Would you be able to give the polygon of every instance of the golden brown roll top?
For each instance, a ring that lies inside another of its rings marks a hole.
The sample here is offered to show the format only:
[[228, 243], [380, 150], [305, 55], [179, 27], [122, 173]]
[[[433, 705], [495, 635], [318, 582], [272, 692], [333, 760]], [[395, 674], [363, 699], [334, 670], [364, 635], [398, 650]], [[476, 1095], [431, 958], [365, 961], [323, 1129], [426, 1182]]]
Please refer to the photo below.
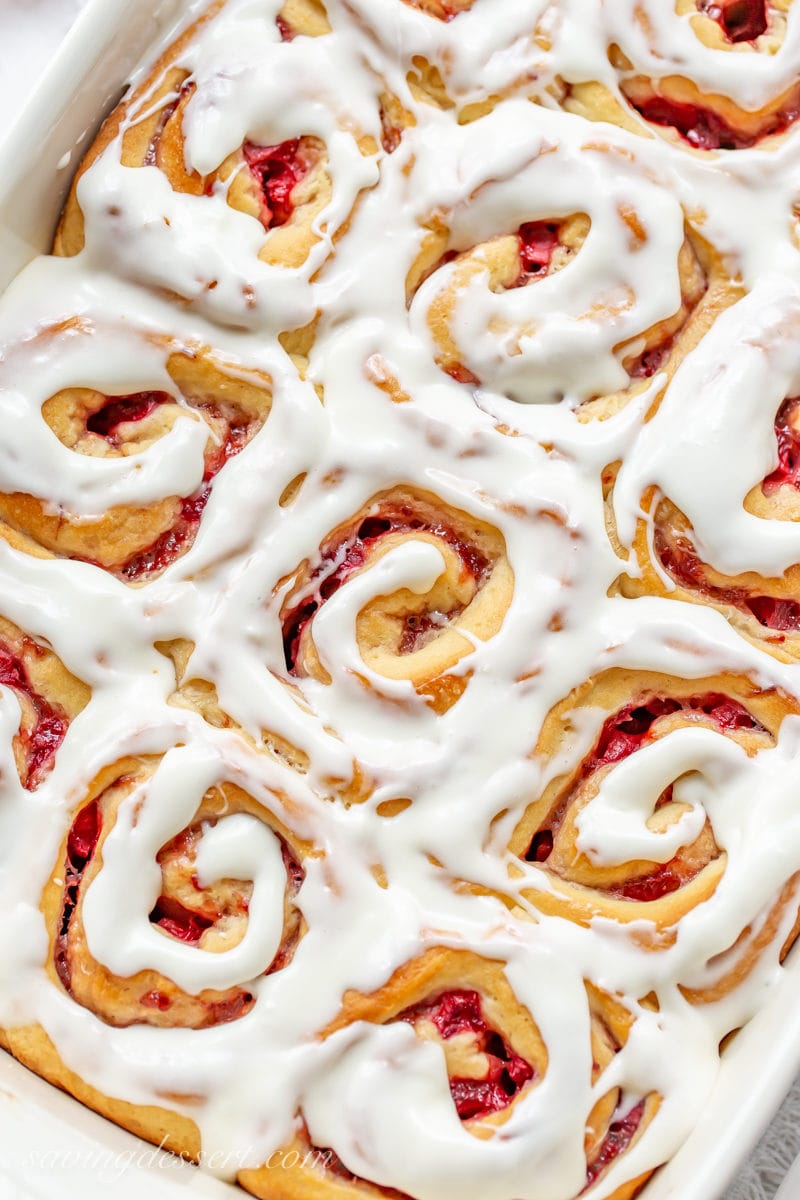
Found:
[[[465, 1130], [476, 1139], [492, 1140], [522, 1099], [548, 1077], [548, 1054], [534, 1019], [513, 993], [502, 964], [469, 952], [435, 947], [401, 967], [380, 990], [369, 994], [347, 992], [340, 1016], [322, 1032], [323, 1039], [360, 1021], [381, 1025], [407, 1021], [418, 1038], [436, 1046], [444, 1058], [452, 1102]], [[628, 1039], [635, 1020], [622, 1004], [600, 989], [586, 985], [586, 1000], [589, 1013], [591, 1080], [599, 1095], [590, 1112], [585, 1131], [586, 1177], [582, 1195], [636, 1142], [658, 1110], [660, 1099], [655, 1091], [634, 1100], [615, 1085], [603, 1090], [603, 1074]], [[369, 1197], [400, 1197], [403, 1193], [377, 1186], [351, 1172], [332, 1148], [315, 1146], [303, 1121], [292, 1144], [276, 1155], [270, 1167], [240, 1173], [240, 1182], [256, 1196], [295, 1200], [310, 1196], [334, 1200], [362, 1200]], [[640, 1186], [642, 1178], [613, 1191], [613, 1200], [626, 1200]]]
[[[134, 456], [146, 457], [162, 439], [176, 432], [177, 422], [196, 421], [206, 433], [200, 486], [183, 495], [170, 494], [168, 473], [162, 481], [163, 497], [144, 505], [111, 502], [101, 515], [74, 513], [53, 505], [50, 497], [17, 491], [0, 493], [0, 534], [11, 546], [36, 556], [75, 559], [97, 565], [128, 584], [144, 583], [156, 577], [192, 547], [216, 478], [230, 460], [246, 447], [268, 418], [272, 400], [270, 377], [230, 360], [206, 346], [184, 347], [178, 342], [141, 333], [142, 351], [163, 356], [166, 373], [159, 372], [153, 388], [119, 394], [87, 385], [65, 388], [45, 398], [40, 416], [64, 448], [87, 460], [126, 460]], [[88, 342], [95, 332], [76, 321], [73, 335]], [[74, 461], [82, 479], [92, 479], [91, 462]]]
[[[49, 973], [74, 1000], [112, 1026], [140, 1023], [162, 1027], [206, 1028], [245, 1016], [256, 1000], [248, 986], [186, 990], [158, 970], [143, 969], [130, 976], [117, 975], [91, 954], [82, 922], [85, 894], [104, 867], [104, 845], [119, 819], [127, 820], [132, 798], [141, 806], [159, 761], [127, 758], [105, 768], [94, 781], [75, 813], [41, 904], [50, 935]], [[224, 955], [235, 950], [246, 936], [254, 888], [253, 880], [222, 877], [204, 882], [199, 858], [205, 838], [226, 821], [241, 814], [260, 822], [278, 839], [285, 877], [283, 893], [283, 928], [277, 953], [262, 967], [265, 975], [287, 968], [306, 926], [294, 900], [305, 876], [302, 861], [307, 850], [268, 810], [231, 781], [214, 786], [201, 798], [191, 823], [171, 837], [156, 854], [162, 884], [149, 914], [149, 924], [159, 937], [196, 951], [198, 955]]]
[[25, 790], [34, 791], [53, 767], [56, 755], [72, 720], [84, 709], [91, 696], [89, 688], [69, 672], [51, 648], [27, 634], [7, 619], [0, 617], [0, 684], [11, 691], [20, 708], [20, 723], [13, 740], [13, 752], [20, 780]]
[[[748, 680], [731, 676], [689, 680], [638, 672], [609, 671], [583, 685], [553, 709], [545, 723], [536, 753], [554, 756], [567, 750], [575, 739], [573, 720], [577, 709], [599, 710], [604, 719], [588, 750], [567, 776], [559, 775], [527, 809], [511, 840], [510, 850], [545, 873], [546, 887], [526, 891], [527, 898], [539, 909], [585, 923], [598, 915], [622, 922], [649, 920], [661, 931], [677, 926], [683, 916], [712, 895], [725, 870], [726, 856], [715, 840], [713, 825], [706, 816], [696, 835], [682, 843], [665, 862], [637, 859], [606, 865], [593, 860], [582, 846], [581, 822], [588, 807], [621, 764], [674, 733], [694, 729], [710, 730], [736, 742], [751, 757], [774, 745], [783, 717], [796, 712], [796, 704], [778, 692], [764, 692]], [[678, 765], [653, 803], [646, 824], [652, 835], [665, 834], [686, 814], [686, 805], [673, 790], [685, 772]]]
[[318, 556], [301, 564], [293, 576], [280, 609], [288, 674], [300, 678], [307, 674], [323, 681], [330, 678], [314, 646], [314, 620], [327, 601], [344, 585], [375, 566], [386, 555], [411, 541], [434, 546], [442, 558], [442, 570], [430, 589], [416, 592], [404, 587], [389, 595], [378, 595], [359, 611], [355, 625], [358, 646], [365, 665], [389, 679], [406, 679], [441, 712], [461, 694], [467, 678], [448, 674], [473, 647], [473, 637], [485, 641], [498, 631], [513, 593], [513, 573], [506, 557], [504, 539], [496, 529], [444, 503], [431, 494], [409, 487], [398, 487], [377, 495], [346, 523], [335, 530], [323, 541]]

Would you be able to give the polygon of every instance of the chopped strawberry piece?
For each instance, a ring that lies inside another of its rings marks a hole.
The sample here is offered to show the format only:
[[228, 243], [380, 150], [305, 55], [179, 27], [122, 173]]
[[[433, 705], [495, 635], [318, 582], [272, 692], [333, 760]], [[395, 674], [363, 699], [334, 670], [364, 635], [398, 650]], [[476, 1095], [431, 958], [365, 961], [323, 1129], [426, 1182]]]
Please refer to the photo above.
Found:
[[29, 701], [35, 711], [35, 722], [31, 730], [20, 732], [19, 736], [25, 755], [25, 768], [22, 774], [22, 784], [28, 790], [34, 790], [52, 767], [55, 755], [67, 732], [69, 721], [64, 712], [57, 706], [53, 705], [33, 688], [22, 661], [8, 650], [0, 646], [0, 684], [10, 688]]
[[644, 903], [654, 901], [674, 892], [682, 886], [686, 878], [676, 867], [678, 864], [668, 863], [649, 875], [628, 881], [618, 889], [622, 896], [627, 899]]
[[[433, 534], [453, 548], [462, 560], [464, 571], [479, 583], [484, 579], [490, 564], [477, 548], [459, 537], [452, 528], [442, 523], [431, 524], [416, 516], [409, 505], [387, 507], [382, 513], [364, 518], [355, 530], [323, 548], [322, 559], [312, 578], [318, 580], [311, 593], [295, 604], [283, 618], [283, 639], [286, 665], [290, 673], [296, 673], [302, 635], [318, 610], [364, 563], [373, 546], [381, 539], [391, 533], [422, 530]], [[440, 625], [435, 618], [427, 626], [420, 616], [415, 616], [416, 627], [401, 635], [400, 652], [410, 652], [417, 644], [418, 639]]]
[[766, 32], [769, 25], [766, 0], [705, 0], [700, 9], [719, 23], [729, 42], [736, 43], [755, 40]]
[[671, 127], [693, 147], [703, 151], [747, 149], [755, 145], [765, 137], [782, 133], [800, 117], [800, 106], [795, 99], [785, 107], [768, 115], [758, 130], [752, 133], [734, 128], [717, 112], [701, 105], [676, 101], [660, 95], [653, 95], [641, 101], [630, 101], [644, 119], [653, 124], [664, 127]]
[[294, 31], [287, 21], [279, 14], [276, 18], [276, 25], [280, 34], [282, 42], [292, 42], [296, 36]]
[[523, 224], [518, 231], [519, 251], [523, 272], [527, 277], [545, 273], [549, 267], [555, 250], [559, 243], [560, 227], [558, 223], [543, 221], [536, 221]]
[[775, 418], [775, 429], [779, 462], [778, 467], [762, 482], [762, 489], [765, 495], [769, 495], [780, 487], [786, 485], [800, 488], [800, 434], [795, 427], [794, 418], [800, 403], [800, 397], [792, 397], [784, 400]]
[[477, 991], [464, 989], [445, 992], [436, 999], [413, 1007], [400, 1015], [399, 1019], [415, 1024], [421, 1020], [431, 1021], [444, 1041], [463, 1034], [472, 1034], [475, 1038], [475, 1049], [486, 1056], [488, 1073], [482, 1079], [450, 1077], [450, 1089], [459, 1117], [463, 1120], [479, 1118], [506, 1108], [535, 1074], [533, 1066], [515, 1053], [502, 1036], [488, 1025], [483, 1015], [481, 997]]
[[293, 213], [292, 193], [299, 182], [307, 173], [308, 167], [299, 156], [300, 140], [295, 138], [276, 145], [263, 147], [250, 143], [245, 143], [243, 151], [246, 162], [262, 193], [264, 205], [261, 218], [266, 229], [284, 225], [290, 220]]
[[778, 631], [793, 632], [800, 630], [800, 603], [794, 600], [763, 596], [749, 598], [745, 604], [762, 626]]
[[92, 801], [81, 809], [75, 819], [68, 835], [67, 848], [67, 854], [69, 865], [76, 871], [82, 871], [93, 856], [101, 832], [102, 820], [97, 801]]
[[205, 931], [214, 924], [214, 920], [202, 914], [188, 909], [176, 900], [162, 894], [150, 914], [150, 921], [175, 938], [189, 944], [197, 944]]
[[534, 837], [528, 850], [525, 856], [526, 860], [530, 862], [546, 862], [553, 850], [554, 840], [553, 834], [551, 830], [547, 829], [538, 832]]
[[107, 398], [107, 403], [96, 412], [90, 415], [86, 423], [87, 430], [114, 442], [118, 428], [121, 424], [142, 421], [161, 405], [170, 401], [171, 397], [165, 392], [143, 392], [117, 397]]
[[583, 1190], [587, 1190], [618, 1156], [628, 1149], [641, 1123], [644, 1113], [644, 1101], [640, 1101], [637, 1105], [630, 1109], [626, 1116], [612, 1123], [604, 1140], [596, 1156], [588, 1166], [585, 1186]]

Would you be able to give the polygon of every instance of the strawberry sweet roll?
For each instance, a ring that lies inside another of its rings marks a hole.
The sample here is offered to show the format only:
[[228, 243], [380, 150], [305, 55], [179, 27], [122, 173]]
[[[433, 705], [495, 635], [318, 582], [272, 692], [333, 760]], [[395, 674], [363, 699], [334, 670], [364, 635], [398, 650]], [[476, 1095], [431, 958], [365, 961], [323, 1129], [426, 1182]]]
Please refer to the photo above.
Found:
[[611, 73], [608, 79], [567, 83], [562, 99], [567, 108], [595, 120], [609, 121], [642, 133], [653, 134], [688, 152], [704, 155], [718, 151], [739, 151], [753, 148], [774, 149], [789, 137], [800, 112], [800, 84], [797, 71], [798, 19], [793, 0], [679, 0], [670, 4], [626, 2], [605, 8], [603, 30]]

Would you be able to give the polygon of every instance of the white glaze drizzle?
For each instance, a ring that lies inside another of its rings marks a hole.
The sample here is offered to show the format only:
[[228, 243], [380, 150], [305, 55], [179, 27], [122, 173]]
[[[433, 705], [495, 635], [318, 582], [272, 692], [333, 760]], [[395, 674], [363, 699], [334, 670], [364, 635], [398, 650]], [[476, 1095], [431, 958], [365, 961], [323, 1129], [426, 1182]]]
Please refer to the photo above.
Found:
[[[581, 847], [600, 864], [640, 854], [664, 862], [708, 820], [727, 863], [712, 899], [684, 916], [673, 944], [646, 954], [629, 931], [600, 919], [587, 928], [530, 911], [522, 892], [550, 885], [535, 864], [510, 879], [504, 844], [528, 802], [591, 748], [606, 714], [579, 709], [572, 741], [551, 764], [531, 755], [547, 711], [587, 677], [616, 666], [696, 678], [730, 670], [800, 698], [800, 674], [741, 639], [717, 611], [667, 600], [607, 597], [621, 565], [606, 536], [600, 474], [622, 458], [614, 502], [622, 544], [630, 545], [644, 489], [654, 484], [691, 518], [702, 552], [721, 569], [779, 572], [800, 559], [795, 526], [750, 517], [741, 501], [775, 464], [774, 412], [797, 385], [798, 257], [790, 235], [800, 179], [797, 135], [775, 150], [706, 156], [530, 104], [558, 76], [619, 86], [605, 49], [615, 39], [646, 74], [681, 73], [752, 108], [790, 87], [799, 31], [795, 5], [781, 50], [770, 58], [709, 51], [667, 6], [630, 0], [482, 0], [446, 24], [397, 0], [330, 0], [331, 35], [281, 43], [275, 25], [280, 0], [233, 0], [183, 53], [197, 88], [186, 110], [187, 166], [212, 171], [247, 137], [271, 143], [306, 133], [325, 141], [334, 191], [307, 263], [291, 271], [258, 262], [263, 227], [227, 204], [223, 188], [203, 197], [174, 194], [157, 168], [122, 168], [117, 139], [80, 183], [88, 246], [76, 260], [32, 263], [0, 304], [0, 484], [89, 519], [116, 505], [191, 493], [202, 477], [201, 425], [189, 415], [143, 454], [104, 461], [66, 451], [40, 418], [41, 402], [63, 386], [176, 391], [166, 369], [167, 348], [207, 346], [272, 380], [273, 407], [262, 431], [217, 477], [194, 546], [148, 586], [132, 589], [89, 564], [28, 558], [0, 543], [0, 612], [49, 644], [93, 692], [35, 793], [22, 790], [10, 751], [19, 705], [6, 689], [0, 698], [0, 903], [0, 1017], [5, 1024], [40, 1021], [70, 1067], [102, 1091], [142, 1105], [188, 1094], [206, 1146], [258, 1164], [290, 1139], [301, 1111], [315, 1143], [332, 1147], [351, 1171], [424, 1200], [571, 1200], [585, 1181], [584, 1124], [596, 1098], [618, 1085], [630, 1100], [658, 1091], [663, 1105], [642, 1139], [594, 1188], [598, 1197], [671, 1156], [695, 1124], [717, 1074], [719, 1039], [753, 1014], [778, 976], [780, 936], [723, 1002], [692, 1008], [678, 986], [708, 986], [722, 968], [708, 964], [765, 915], [783, 883], [800, 868], [800, 720], [787, 717], [775, 745], [749, 757], [720, 731], [676, 730], [611, 771], [579, 819]], [[473, 646], [453, 671], [470, 678], [461, 700], [439, 716], [405, 683], [386, 680], [359, 660], [354, 621], [371, 598], [401, 589], [425, 590], [443, 569], [431, 543], [410, 539], [345, 584], [315, 619], [315, 644], [332, 681], [299, 680], [303, 705], [287, 687], [279, 614], [293, 570], [376, 494], [399, 483], [422, 489], [500, 530], [515, 577], [514, 595], [498, 634]], [[502, 962], [519, 1001], [529, 1007], [548, 1049], [548, 1069], [491, 1142], [472, 1138], [455, 1116], [441, 1053], [403, 1024], [350, 1026], [323, 1042], [314, 1035], [337, 1014], [345, 989], [371, 990], [427, 945], [468, 947]], [[257, 1001], [246, 1017], [208, 1030], [107, 1027], [45, 976], [46, 936], [38, 904], [75, 806], [100, 768], [125, 755], [164, 755], [156, 774], [125, 802], [84, 902], [87, 938], [97, 959], [120, 974], [156, 967], [186, 990], [245, 984]], [[204, 834], [197, 866], [201, 883], [224, 874], [256, 883], [246, 937], [235, 948], [213, 955], [155, 932], [146, 920], [159, 886], [156, 851], [191, 821], [206, 785], [234, 781], [315, 850], [297, 900], [308, 926], [289, 968], [264, 976], [278, 942], [285, 880], [275, 836], [249, 816], [228, 816]], [[573, 263], [536, 285], [495, 296], [479, 278], [460, 298], [456, 319], [465, 361], [483, 380], [475, 395], [434, 366], [425, 314], [452, 269], [442, 264], [405, 308], [405, 280], [434, 214], [446, 224], [456, 251], [532, 220], [567, 216], [588, 212], [593, 228]], [[692, 216], [751, 294], [724, 314], [678, 372], [653, 420], [644, 420], [660, 378], [615, 418], [585, 426], [572, 409], [587, 394], [625, 385], [616, 345], [676, 311], [684, 213]], [[169, 701], [175, 673], [153, 643], [178, 636], [196, 644], [188, 674], [214, 683], [223, 709], [256, 738], [267, 729], [309, 755], [305, 774]], [[624, 998], [635, 1019], [630, 1037], [593, 1088], [585, 979]], [[491, 115], [468, 125], [414, 97], [406, 78], [414, 54], [434, 62], [458, 104], [508, 92]], [[357, 137], [380, 139], [379, 96], [388, 87], [416, 118], [393, 154], [362, 154]], [[274, 336], [308, 321], [323, 312], [305, 381]], [[662, 834], [646, 824], [660, 794], [676, 778], [685, 814]], [[514, 356], [490, 332], [497, 314], [540, 324]], [[367, 802], [346, 809], [331, 795], [359, 764], [376, 785]], [[463, 879], [516, 898], [528, 914], [513, 913], [496, 898], [452, 887]], [[625, 236], [620, 205], [629, 204], [647, 236], [638, 250]], [[394, 405], [375, 383], [389, 371], [413, 402]], [[414, 802], [391, 820], [376, 811], [393, 797]], [[36, 333], [77, 316], [82, 324], [45, 339]], [[660, 57], [633, 16], [646, 8]], [[306, 480], [289, 506], [278, 500], [301, 474]], [[616, 318], [591, 306], [624, 296]], [[655, 991], [659, 1013], [637, 1003]]]

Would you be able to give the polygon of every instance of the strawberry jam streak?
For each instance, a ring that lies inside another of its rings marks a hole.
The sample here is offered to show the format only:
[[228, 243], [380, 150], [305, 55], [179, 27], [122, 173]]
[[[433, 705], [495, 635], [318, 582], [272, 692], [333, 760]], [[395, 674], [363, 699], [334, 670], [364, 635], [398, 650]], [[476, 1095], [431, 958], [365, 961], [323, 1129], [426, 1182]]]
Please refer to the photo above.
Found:
[[107, 397], [107, 403], [100, 409], [88, 417], [86, 424], [87, 430], [104, 438], [114, 445], [118, 442], [118, 427], [125, 423], [142, 421], [161, 405], [172, 401], [172, 397], [164, 392], [142, 392], [123, 396]]
[[71, 968], [68, 944], [69, 927], [78, 901], [83, 874], [94, 854], [102, 827], [102, 818], [98, 802], [94, 799], [78, 813], [68, 835], [67, 845], [63, 903], [58, 937], [55, 948], [55, 966], [57, 974], [66, 991], [71, 991]]
[[[562, 243], [560, 239], [561, 225], [553, 221], [536, 221], [523, 224], [517, 232], [521, 270], [515, 281], [509, 285], [507, 291], [525, 286], [548, 274], [555, 251]], [[674, 345], [674, 336], [670, 335], [660, 343], [644, 351], [631, 363], [626, 363], [626, 369], [631, 379], [650, 378], [660, 369], [668, 357]], [[447, 371], [456, 381], [476, 385], [481, 382], [463, 367], [459, 365]]]
[[605, 721], [595, 748], [584, 764], [581, 772], [584, 779], [601, 767], [621, 761], [640, 748], [650, 734], [653, 724], [661, 717], [678, 712], [695, 712], [710, 717], [721, 730], [763, 730], [763, 726], [738, 702], [718, 693], [708, 693], [700, 695], [680, 698], [653, 696], [644, 698], [624, 707]]
[[[57, 974], [66, 991], [71, 993], [71, 964], [68, 939], [71, 921], [78, 903], [84, 874], [95, 853], [102, 830], [102, 815], [99, 800], [95, 799], [81, 809], [74, 821], [67, 838], [64, 889], [59, 930], [55, 946], [54, 963]], [[178, 901], [162, 894], [150, 914], [150, 921], [178, 940], [196, 946], [205, 930], [215, 924], [215, 919], [187, 908]], [[236, 991], [233, 995], [206, 1002], [204, 1026], [210, 1026], [234, 1020], [248, 1012], [254, 1003], [254, 996], [248, 991]], [[305, 870], [282, 841], [282, 854], [287, 876], [287, 895], [293, 898], [305, 878]], [[299, 927], [282, 943], [266, 974], [274, 973], [290, 961], [299, 937]], [[172, 998], [158, 990], [151, 990], [138, 998], [143, 1008], [164, 1012], [172, 1006]], [[200, 886], [193, 876], [193, 882], [199, 891]]]
[[290, 24], [285, 19], [280, 13], [276, 18], [276, 25], [282, 41], [286, 43], [293, 41], [296, 35]]
[[33, 689], [23, 663], [5, 647], [0, 646], [0, 684], [10, 688], [20, 697], [28, 701], [35, 712], [35, 723], [30, 731], [20, 730], [18, 735], [24, 751], [25, 767], [21, 781], [25, 790], [33, 791], [52, 768], [54, 757], [64, 738], [69, 724], [68, 718], [59, 707], [52, 705], [40, 694]]
[[[706, 577], [706, 569], [688, 538], [679, 536], [670, 544], [658, 529], [654, 541], [655, 551], [662, 565], [674, 579], [689, 589], [700, 592], [710, 599], [733, 606], [755, 617], [762, 626], [778, 632], [795, 632], [800, 630], [800, 602], [791, 599], [768, 596], [753, 596], [745, 587], [727, 586], [711, 583]], [[792, 397], [785, 400], [776, 415], [775, 426], [779, 462], [777, 468], [761, 484], [764, 496], [769, 496], [783, 486], [790, 486], [800, 490], [800, 437], [794, 422], [800, 402], [800, 397]]]
[[584, 1191], [588, 1189], [597, 1179], [619, 1156], [627, 1150], [640, 1126], [644, 1113], [644, 1100], [630, 1110], [625, 1117], [612, 1123], [596, 1157], [588, 1166]]
[[753, 596], [745, 587], [722, 586], [709, 582], [706, 577], [705, 567], [687, 538], [681, 537], [669, 545], [663, 535], [657, 530], [654, 540], [654, 547], [659, 561], [672, 578], [688, 589], [699, 592], [710, 600], [733, 606], [754, 617], [763, 626], [779, 633], [800, 631], [800, 603], [793, 600], [767, 596]]
[[443, 1041], [461, 1034], [473, 1034], [476, 1050], [484, 1054], [488, 1062], [487, 1075], [482, 1079], [450, 1077], [450, 1091], [459, 1116], [462, 1120], [481, 1118], [506, 1108], [534, 1075], [534, 1068], [524, 1059], [515, 1053], [500, 1034], [487, 1025], [482, 1012], [481, 997], [476, 990], [455, 990], [446, 992], [433, 1001], [423, 1003], [405, 1011], [397, 1018], [414, 1024], [423, 1019], [432, 1022]]
[[307, 173], [309, 168], [298, 156], [299, 139], [295, 138], [273, 146], [261, 147], [249, 142], [243, 145], [244, 156], [251, 173], [262, 192], [264, 205], [261, 216], [262, 222], [267, 230], [286, 224], [290, 219], [294, 211], [291, 195], [295, 187]]
[[716, 112], [704, 106], [670, 100], [666, 96], [653, 95], [641, 101], [628, 100], [644, 119], [653, 124], [674, 129], [695, 149], [709, 151], [721, 149], [733, 150], [750, 148], [766, 137], [782, 133], [792, 125], [800, 115], [800, 99], [796, 95], [790, 104], [766, 116], [760, 128], [755, 132], [747, 132], [733, 128]]
[[633, 379], [649, 379], [660, 370], [668, 358], [674, 343], [674, 337], [669, 337], [662, 343], [642, 353], [627, 369], [629, 376]]
[[[662, 717], [678, 712], [702, 714], [711, 718], [721, 731], [749, 729], [763, 732], [763, 727], [744, 706], [721, 693], [707, 693], [689, 697], [645, 696], [619, 710], [606, 719], [594, 748], [581, 767], [580, 778], [584, 780], [600, 768], [623, 761], [648, 741], [654, 724]], [[653, 901], [673, 892], [691, 880], [702, 867], [689, 865], [676, 857], [653, 872], [604, 889], [610, 895], [638, 902]], [[553, 827], [557, 828], [566, 808], [565, 800], [551, 814], [551, 826], [536, 832], [525, 855], [526, 862], [546, 864], [552, 852], [554, 843]], [[670, 788], [658, 805], [671, 799]]]
[[718, 22], [728, 40], [733, 43], [752, 41], [763, 35], [768, 27], [768, 18], [765, 0], [704, 0], [699, 9]]
[[[286, 612], [282, 622], [284, 651], [287, 668], [292, 675], [297, 673], [300, 642], [304, 632], [321, 606], [364, 564], [370, 552], [381, 539], [393, 533], [422, 531], [440, 538], [457, 552], [462, 561], [463, 569], [480, 586], [489, 571], [489, 562], [475, 547], [460, 539], [453, 529], [441, 522], [433, 523], [416, 516], [409, 505], [383, 507], [376, 515], [364, 518], [355, 530], [338, 541], [323, 547], [321, 562], [312, 576], [312, 592]], [[403, 646], [413, 649], [421, 637], [446, 619], [449, 614], [440, 614], [440, 620], [433, 618], [428, 625], [423, 617], [416, 614], [408, 618], [401, 637], [400, 654]]]
[[550, 266], [554, 252], [560, 243], [560, 224], [553, 222], [537, 221], [523, 224], [518, 230], [519, 254], [521, 269], [517, 279], [510, 287], [515, 288], [527, 285], [531, 281], [546, 274]]
[[190, 910], [174, 899], [162, 894], [150, 914], [150, 921], [158, 926], [173, 937], [188, 944], [196, 945], [204, 932], [214, 924], [214, 919], [205, 916], [201, 913]]
[[178, 515], [173, 525], [148, 547], [134, 555], [123, 565], [119, 572], [124, 579], [133, 582], [165, 569], [190, 547], [197, 533], [204, 510], [211, 493], [212, 481], [226, 463], [243, 449], [248, 439], [248, 428], [244, 426], [234, 426], [229, 429], [226, 439], [206, 460], [203, 482], [198, 490], [191, 496], [182, 500]]
[[765, 495], [770, 495], [783, 485], [789, 485], [800, 489], [800, 435], [794, 425], [795, 415], [800, 419], [800, 413], [796, 412], [800, 404], [800, 397], [792, 397], [784, 400], [775, 418], [775, 430], [779, 460], [778, 467], [762, 482], [762, 489]]

